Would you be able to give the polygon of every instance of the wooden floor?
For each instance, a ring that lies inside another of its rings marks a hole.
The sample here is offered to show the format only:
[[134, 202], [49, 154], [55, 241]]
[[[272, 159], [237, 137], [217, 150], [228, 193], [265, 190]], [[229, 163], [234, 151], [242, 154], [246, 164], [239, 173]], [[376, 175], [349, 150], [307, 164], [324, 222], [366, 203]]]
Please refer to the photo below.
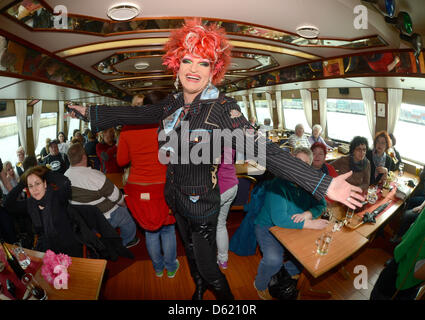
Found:
[[[195, 288], [193, 281], [190, 274], [186, 258], [180, 244], [178, 248], [178, 258], [181, 266], [174, 279], [169, 279], [166, 274], [161, 278], [156, 277], [150, 260], [144, 255], [143, 259], [136, 256], [135, 260], [121, 258], [116, 262], [108, 262], [106, 274], [100, 295], [100, 300], [190, 300]], [[313, 289], [332, 292], [332, 300], [368, 300], [372, 289], [385, 263], [392, 255], [392, 248], [388, 246], [388, 237], [379, 237], [358, 252], [343, 266], [347, 272], [345, 277], [340, 270], [332, 270], [314, 281]], [[244, 257], [229, 252], [229, 268], [223, 271], [228, 281], [236, 300], [260, 300], [254, 288], [253, 283], [261, 256], [258, 249], [256, 255]], [[368, 275], [368, 282], [367, 289], [354, 289], [353, 278], [358, 275], [353, 272], [356, 265], [363, 265], [367, 267]], [[214, 300], [215, 298], [211, 291], [207, 291], [204, 297], [205, 300]], [[139, 251], [145, 248], [144, 237], [137, 247]], [[302, 300], [318, 299], [315, 297], [302, 296]]]

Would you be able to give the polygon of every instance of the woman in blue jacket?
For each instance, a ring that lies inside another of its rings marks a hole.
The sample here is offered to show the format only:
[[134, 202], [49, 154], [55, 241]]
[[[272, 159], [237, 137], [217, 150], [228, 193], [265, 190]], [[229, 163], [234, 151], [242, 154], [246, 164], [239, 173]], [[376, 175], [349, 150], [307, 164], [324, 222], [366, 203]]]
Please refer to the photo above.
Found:
[[[327, 225], [329, 221], [322, 219], [316, 219], [323, 213], [326, 208], [326, 202], [324, 199], [318, 200], [303, 189], [289, 181], [276, 178], [267, 183], [264, 204], [255, 221], [255, 234], [261, 250], [263, 254], [263, 258], [260, 262], [254, 284], [260, 298], [264, 300], [268, 300], [272, 299], [268, 290], [268, 285], [271, 277], [281, 269], [283, 262], [284, 246], [270, 233], [269, 228], [273, 226], [278, 226], [283, 228], [304, 229], [324, 229]], [[311, 165], [313, 157], [311, 150], [304, 147], [294, 149], [293, 155]], [[285, 267], [290, 275], [292, 276], [300, 272], [297, 267], [292, 261], [285, 262]]]

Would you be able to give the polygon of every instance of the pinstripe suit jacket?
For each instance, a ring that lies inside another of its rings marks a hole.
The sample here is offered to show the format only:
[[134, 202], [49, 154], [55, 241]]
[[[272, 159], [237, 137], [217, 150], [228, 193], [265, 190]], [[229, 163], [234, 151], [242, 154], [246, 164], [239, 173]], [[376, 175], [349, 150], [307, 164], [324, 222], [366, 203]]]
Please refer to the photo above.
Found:
[[[325, 195], [332, 178], [319, 173], [311, 167], [270, 141], [260, 137], [256, 130], [253, 135], [252, 144], [243, 139], [246, 132], [253, 128], [248, 121], [242, 114], [239, 107], [234, 99], [221, 95], [205, 98], [201, 92], [191, 104], [188, 112], [180, 125], [171, 130], [167, 136], [174, 135], [178, 140], [178, 144], [173, 144], [175, 158], [177, 163], [168, 163], [165, 191], [165, 197], [170, 208], [175, 212], [177, 211], [188, 218], [200, 223], [205, 222], [209, 216], [218, 213], [220, 205], [220, 194], [216, 178], [217, 164], [213, 163], [216, 158], [213, 150], [217, 145], [217, 140], [213, 139], [213, 131], [226, 129], [233, 136], [232, 143], [232, 148], [243, 154], [256, 157], [262, 146], [265, 151], [266, 168], [279, 178], [288, 180], [297, 184], [320, 199]], [[163, 130], [167, 119], [184, 107], [184, 99], [182, 93], [170, 95], [157, 105], [153, 105], [137, 107], [123, 107], [91, 106], [89, 116], [92, 130], [97, 131], [119, 125], [130, 125], [156, 123], [160, 124], [159, 130]], [[204, 155], [209, 147], [210, 153], [208, 163], [197, 163], [199, 151]], [[169, 141], [159, 143], [160, 149], [166, 147]]]

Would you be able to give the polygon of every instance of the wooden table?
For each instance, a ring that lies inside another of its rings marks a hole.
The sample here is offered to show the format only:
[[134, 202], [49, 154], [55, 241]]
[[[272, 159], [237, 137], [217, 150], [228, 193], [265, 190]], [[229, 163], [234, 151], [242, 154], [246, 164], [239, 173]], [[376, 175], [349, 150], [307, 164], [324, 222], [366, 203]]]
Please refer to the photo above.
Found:
[[[105, 259], [91, 259], [72, 257], [72, 263], [68, 269], [70, 276], [68, 283], [68, 289], [56, 289], [51, 285], [45, 281], [41, 274], [41, 265], [36, 274], [35, 278], [42, 288], [46, 290], [48, 296], [48, 300], [97, 300], [98, 298], [107, 262]], [[24, 249], [26, 253], [30, 256], [32, 260], [41, 262], [45, 252], [33, 251], [35, 250]], [[8, 245], [8, 248], [13, 248], [13, 245]]]
[[344, 156], [344, 154], [339, 152], [340, 151], [331, 151], [326, 154], [326, 158], [325, 161], [327, 162], [331, 162], [335, 160], [340, 158], [340, 157]]
[[302, 230], [296, 229], [287, 229], [275, 226], [269, 229], [272, 233], [291, 253], [305, 268], [302, 272], [298, 281], [299, 298], [303, 295], [311, 295], [326, 298], [331, 298], [331, 292], [322, 292], [316, 291], [311, 288], [311, 276], [317, 278], [333, 268], [339, 265], [365, 245], [369, 241], [359, 233], [347, 230], [343, 228], [339, 231], [334, 232], [332, 241], [329, 247], [329, 251], [327, 255], [319, 255], [316, 251], [316, 240], [325, 232], [331, 230], [333, 224], [331, 224], [323, 230], [316, 230], [306, 229]]
[[244, 175], [248, 175], [255, 176], [261, 175], [266, 171], [261, 168], [259, 168], [255, 166], [251, 163], [245, 162], [247, 163], [241, 164], [234, 164], [236, 170], [236, 174], [240, 175], [240, 174]]

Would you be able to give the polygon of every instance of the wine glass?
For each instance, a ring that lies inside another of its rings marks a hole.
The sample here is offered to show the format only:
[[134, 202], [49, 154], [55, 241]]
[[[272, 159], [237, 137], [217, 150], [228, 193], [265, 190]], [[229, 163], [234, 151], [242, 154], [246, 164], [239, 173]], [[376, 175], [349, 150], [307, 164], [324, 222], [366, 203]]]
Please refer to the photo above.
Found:
[[398, 174], [399, 176], [403, 176], [404, 172], [404, 163], [400, 162], [399, 167], [399, 172]]

